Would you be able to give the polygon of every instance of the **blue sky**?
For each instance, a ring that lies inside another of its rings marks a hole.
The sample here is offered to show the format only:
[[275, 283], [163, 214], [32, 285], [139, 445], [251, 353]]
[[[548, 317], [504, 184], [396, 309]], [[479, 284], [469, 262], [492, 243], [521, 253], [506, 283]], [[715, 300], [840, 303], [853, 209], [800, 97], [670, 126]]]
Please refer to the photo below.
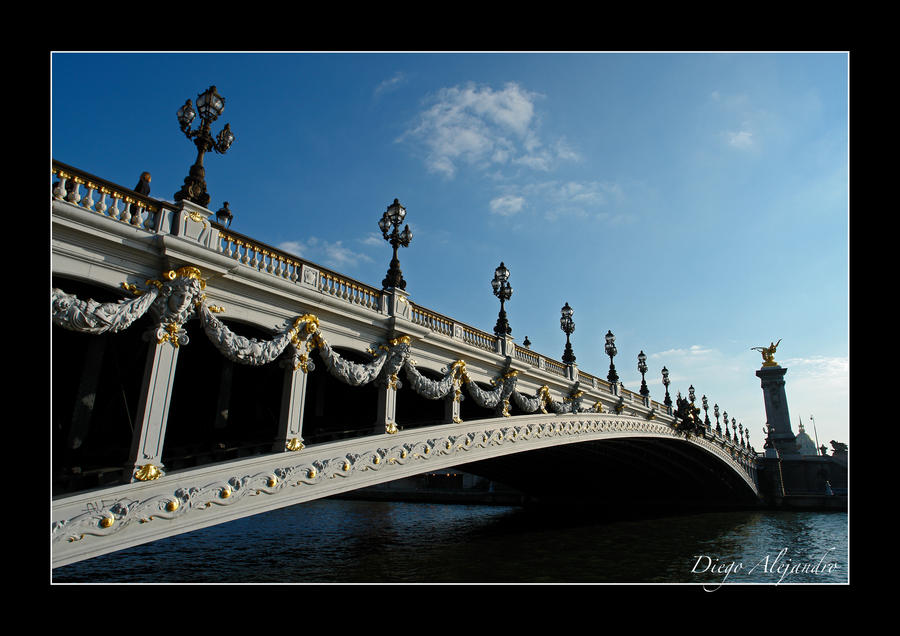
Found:
[[144, 169], [152, 173], [151, 196], [172, 201], [197, 153], [178, 127], [175, 112], [213, 83], [227, 104], [212, 133], [229, 123], [237, 139], [225, 155], [208, 154], [205, 161], [211, 210], [228, 201], [235, 215], [233, 229], [378, 287], [392, 255], [376, 224], [394, 197], [404, 203], [414, 239], [399, 255], [411, 300], [490, 333], [500, 307], [489, 283], [501, 260], [510, 270], [514, 294], [506, 308], [517, 343], [528, 336], [535, 351], [560, 359], [566, 338], [559, 327], [560, 309], [567, 301], [574, 310], [573, 346], [579, 368], [604, 378], [610, 364], [603, 347], [607, 330], [616, 334], [618, 374], [627, 388], [638, 389], [637, 352], [647, 353], [652, 397], [664, 397], [659, 372], [664, 365], [671, 371], [671, 393], [691, 386], [750, 428], [754, 447], [761, 449], [765, 414], [759, 380], [760, 354], [750, 348], [783, 339], [775, 359], [787, 368], [786, 388], [794, 432], [801, 419], [813, 437], [812, 414], [820, 442], [849, 441], [848, 230], [848, 61], [845, 53], [198, 53], [58, 53], [51, 55], [51, 157], [130, 188]]

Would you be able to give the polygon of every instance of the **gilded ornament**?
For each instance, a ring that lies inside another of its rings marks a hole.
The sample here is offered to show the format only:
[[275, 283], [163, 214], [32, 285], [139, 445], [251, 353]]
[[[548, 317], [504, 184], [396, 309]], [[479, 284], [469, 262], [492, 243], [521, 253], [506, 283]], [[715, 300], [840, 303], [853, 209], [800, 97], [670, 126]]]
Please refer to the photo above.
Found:
[[772, 342], [768, 347], [752, 347], [751, 350], [757, 350], [761, 352], [763, 359], [763, 367], [775, 367], [780, 365], [774, 360], [774, 354], [781, 341], [781, 339], [776, 343]]
[[291, 451], [298, 451], [304, 448], [303, 444], [299, 438], [292, 438], [286, 442], [286, 450]]
[[100, 527], [104, 528], [108, 528], [112, 526], [116, 518], [109, 516], [105, 516], [101, 518], [99, 523]]
[[166, 505], [166, 510], [170, 512], [174, 512], [175, 511], [179, 508], [180, 504], [179, 504], [178, 500], [170, 500]]
[[232, 493], [232, 491], [230, 487], [226, 486], [221, 491], [219, 496], [223, 499], [226, 499], [230, 497]]
[[277, 478], [274, 476], [270, 476], [267, 481], [267, 486], [270, 487], [274, 487], [278, 482]]
[[311, 479], [312, 479], [316, 478], [317, 474], [317, 472], [315, 468], [310, 468], [307, 473], [307, 477]]
[[157, 467], [152, 464], [147, 464], [138, 468], [133, 476], [139, 481], [148, 481], [158, 479], [162, 474], [158, 467]]
[[395, 434], [398, 432], [398, 428], [394, 422], [391, 422], [386, 425], [386, 429], [385, 429], [387, 434]]

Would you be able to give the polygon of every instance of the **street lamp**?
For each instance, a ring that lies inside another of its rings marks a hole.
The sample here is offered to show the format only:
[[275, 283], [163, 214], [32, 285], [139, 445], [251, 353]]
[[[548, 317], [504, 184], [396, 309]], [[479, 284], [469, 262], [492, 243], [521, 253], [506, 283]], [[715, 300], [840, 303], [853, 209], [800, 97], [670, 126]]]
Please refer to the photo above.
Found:
[[694, 385], [690, 385], [688, 390], [689, 400], [691, 404], [692, 408], [693, 407], [695, 400], [695, 390], [693, 386]]
[[640, 394], [646, 398], [649, 394], [649, 390], [646, 383], [645, 379], [645, 375], [647, 371], [646, 356], [642, 350], [638, 355], [638, 369], [642, 376], [642, 381], [641, 385]]
[[668, 388], [670, 384], [669, 372], [665, 366], [664, 366], [661, 372], [663, 378], [662, 382], [665, 388], [665, 395], [664, 404], [669, 407], [671, 407], [672, 403]]
[[228, 228], [233, 220], [233, 215], [230, 209], [228, 201], [225, 201], [223, 207], [219, 209], [216, 213], [216, 221]]
[[225, 100], [217, 91], [215, 86], [211, 86], [205, 91], [197, 96], [197, 110], [200, 116], [200, 127], [194, 131], [189, 128], [197, 115], [189, 98], [177, 112], [177, 117], [182, 131], [188, 139], [193, 139], [198, 151], [197, 159], [190, 169], [189, 174], [185, 179], [181, 190], [174, 195], [175, 201], [188, 200], [204, 207], [208, 205], [210, 198], [206, 191], [205, 172], [203, 160], [205, 153], [211, 150], [223, 155], [230, 147], [235, 139], [228, 123], [214, 140], [210, 132], [211, 124], [223, 113]]
[[711, 424], [710, 420], [708, 416], [708, 406], [709, 408], [707, 396], [703, 395], [701, 399], [704, 412], [705, 416], [704, 419], [704, 423], [707, 428], [711, 428]]
[[727, 439], [729, 437], [728, 432], [728, 416], [727, 411], [723, 411], [724, 431], [724, 435]]
[[574, 364], [576, 359], [570, 342], [570, 335], [574, 332], [575, 326], [574, 322], [572, 318], [574, 312], [567, 302], [561, 310], [560, 326], [566, 335], [566, 343], [562, 359], [565, 364]]
[[[402, 232], [398, 230], [406, 215], [406, 208], [395, 198], [393, 203], [387, 208], [378, 224], [384, 239], [390, 243], [393, 249], [393, 255], [387, 275], [382, 284], [385, 289], [394, 288], [405, 290], [406, 282], [402, 276], [397, 255], [398, 246], [408, 247], [413, 236], [407, 224]], [[392, 228], [391, 233], [387, 231]]]
[[714, 404], [714, 415], [716, 419], [716, 432], [717, 434], [721, 434], [721, 426], [719, 420], [720, 415], [719, 408], [718, 404]]
[[501, 261], [500, 267], [496, 268], [494, 276], [491, 283], [494, 295], [500, 300], [500, 309], [497, 322], [494, 329], [494, 333], [499, 336], [505, 336], [511, 334], [511, 328], [507, 320], [504, 304], [506, 301], [510, 300], [513, 290], [511, 286], [508, 282], [510, 272]]
[[614, 356], [617, 354], [617, 349], [615, 345], [615, 338], [610, 329], [606, 335], [605, 353], [610, 357], [610, 369], [607, 377], [610, 383], [614, 384], [618, 382], [619, 378], [616, 372], [613, 361]]

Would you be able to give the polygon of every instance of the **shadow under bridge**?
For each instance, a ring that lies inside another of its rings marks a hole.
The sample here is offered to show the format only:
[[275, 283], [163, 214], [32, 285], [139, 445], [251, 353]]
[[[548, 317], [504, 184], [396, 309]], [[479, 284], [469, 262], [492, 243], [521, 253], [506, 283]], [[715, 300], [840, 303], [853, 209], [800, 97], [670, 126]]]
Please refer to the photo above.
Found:
[[674, 510], [739, 508], [757, 505], [759, 501], [756, 489], [746, 469], [685, 438], [617, 437], [609, 439], [591, 439], [574, 443], [549, 446], [460, 465], [460, 469], [520, 491], [531, 501], [543, 504], [573, 506], [589, 505], [599, 514], [628, 510], [647, 512]]

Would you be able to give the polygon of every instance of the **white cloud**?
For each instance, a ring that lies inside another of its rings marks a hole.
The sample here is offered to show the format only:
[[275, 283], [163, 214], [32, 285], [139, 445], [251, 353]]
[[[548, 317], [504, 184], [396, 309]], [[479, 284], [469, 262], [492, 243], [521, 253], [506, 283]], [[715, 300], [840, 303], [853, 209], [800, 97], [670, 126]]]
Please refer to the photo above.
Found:
[[379, 96], [381, 94], [395, 89], [406, 82], [406, 77], [404, 73], [400, 72], [396, 72], [392, 77], [383, 81], [375, 88], [374, 92], [375, 96]]
[[[362, 262], [373, 262], [372, 258], [365, 254], [350, 249], [344, 246], [342, 241], [330, 242], [319, 239], [315, 237], [311, 237], [304, 241], [286, 241], [276, 245], [279, 249], [296, 255], [302, 258], [334, 268], [351, 268]], [[361, 240], [367, 244], [369, 238]]]
[[510, 82], [500, 90], [472, 84], [441, 89], [431, 100], [432, 104], [421, 113], [417, 125], [406, 132], [398, 141], [411, 140], [422, 144], [425, 150], [428, 169], [452, 178], [462, 165], [472, 165], [484, 170], [493, 166], [517, 165], [539, 170], [549, 170], [561, 159], [572, 160], [578, 157], [577, 153], [562, 140], [546, 146], [541, 140], [537, 130], [538, 120], [534, 106], [540, 96]]
[[522, 196], [508, 195], [503, 195], [494, 199], [490, 203], [490, 208], [492, 213], [504, 216], [511, 216], [521, 211], [524, 205], [525, 200]]
[[739, 149], [748, 149], [754, 146], [753, 132], [742, 130], [737, 132], [728, 132], [727, 135], [729, 145]]

